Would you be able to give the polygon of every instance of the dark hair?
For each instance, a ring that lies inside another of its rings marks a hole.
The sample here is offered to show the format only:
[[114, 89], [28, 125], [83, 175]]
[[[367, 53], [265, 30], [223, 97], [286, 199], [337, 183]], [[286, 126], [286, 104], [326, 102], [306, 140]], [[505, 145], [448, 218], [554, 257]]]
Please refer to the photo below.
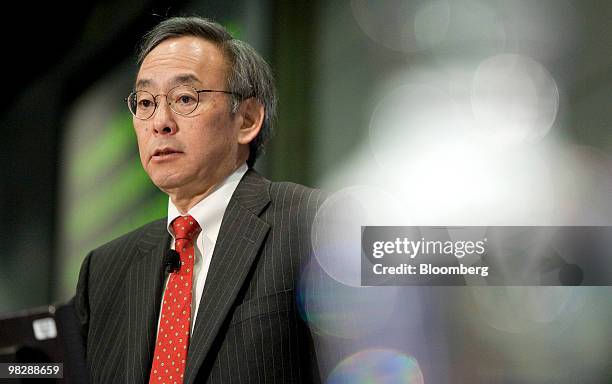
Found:
[[249, 144], [250, 153], [247, 162], [249, 168], [253, 166], [258, 156], [263, 152], [264, 146], [271, 134], [275, 118], [277, 101], [272, 72], [267, 62], [247, 43], [233, 38], [223, 26], [211, 20], [199, 17], [175, 17], [164, 20], [147, 33], [142, 39], [138, 53], [138, 65], [140, 66], [148, 53], [165, 40], [183, 36], [196, 36], [217, 44], [222, 50], [228, 62], [227, 81], [228, 90], [236, 94], [231, 94], [232, 113], [236, 112], [241, 101], [247, 98], [254, 97], [264, 106], [265, 115], [260, 132]]

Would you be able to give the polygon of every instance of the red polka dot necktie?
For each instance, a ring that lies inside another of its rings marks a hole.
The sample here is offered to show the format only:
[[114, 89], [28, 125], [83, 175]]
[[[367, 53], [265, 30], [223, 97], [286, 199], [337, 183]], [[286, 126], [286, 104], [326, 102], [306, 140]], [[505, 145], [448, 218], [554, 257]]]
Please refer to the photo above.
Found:
[[194, 241], [200, 231], [200, 226], [192, 216], [177, 217], [171, 224], [175, 235], [175, 250], [179, 253], [181, 261], [180, 271], [171, 272], [164, 295], [158, 332], [149, 383], [163, 383], [178, 384], [183, 383], [183, 379], [188, 349], [191, 317], [193, 270], [195, 257], [194, 248]]

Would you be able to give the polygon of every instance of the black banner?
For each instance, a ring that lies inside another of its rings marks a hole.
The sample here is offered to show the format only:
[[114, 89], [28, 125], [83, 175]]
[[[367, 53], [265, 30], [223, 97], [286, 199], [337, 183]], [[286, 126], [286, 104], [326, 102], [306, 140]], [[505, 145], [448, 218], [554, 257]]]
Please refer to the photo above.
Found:
[[500, 227], [433, 227], [363, 226], [361, 236], [361, 282], [363, 286], [420, 285], [440, 286], [469, 285], [546, 286], [612, 286], [612, 227], [596, 226], [556, 227], [520, 227], [516, 226]]

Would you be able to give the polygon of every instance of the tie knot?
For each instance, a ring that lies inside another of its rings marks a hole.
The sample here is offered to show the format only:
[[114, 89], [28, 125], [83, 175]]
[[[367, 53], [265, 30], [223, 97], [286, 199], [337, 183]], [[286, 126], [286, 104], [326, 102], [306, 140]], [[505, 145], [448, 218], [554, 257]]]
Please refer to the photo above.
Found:
[[180, 216], [173, 220], [171, 224], [175, 235], [175, 240], [181, 239], [185, 239], [194, 240], [200, 231], [200, 226], [196, 220], [191, 216]]

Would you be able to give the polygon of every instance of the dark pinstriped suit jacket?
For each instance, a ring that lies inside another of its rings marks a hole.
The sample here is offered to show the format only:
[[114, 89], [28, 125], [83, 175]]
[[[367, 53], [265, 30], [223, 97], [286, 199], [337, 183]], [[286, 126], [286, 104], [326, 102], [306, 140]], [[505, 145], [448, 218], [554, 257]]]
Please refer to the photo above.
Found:
[[[319, 382], [319, 378], [311, 334], [296, 309], [296, 282], [300, 268], [310, 255], [310, 225], [321, 201], [321, 192], [291, 183], [272, 183], [250, 169], [239, 184], [225, 212], [209, 270], [190, 343], [184, 383], [266, 383]], [[81, 269], [74, 304], [84, 339], [91, 383], [147, 383], [152, 360], [164, 278], [162, 258], [170, 246], [171, 237], [167, 234], [165, 217], [98, 248], [87, 256]]]

